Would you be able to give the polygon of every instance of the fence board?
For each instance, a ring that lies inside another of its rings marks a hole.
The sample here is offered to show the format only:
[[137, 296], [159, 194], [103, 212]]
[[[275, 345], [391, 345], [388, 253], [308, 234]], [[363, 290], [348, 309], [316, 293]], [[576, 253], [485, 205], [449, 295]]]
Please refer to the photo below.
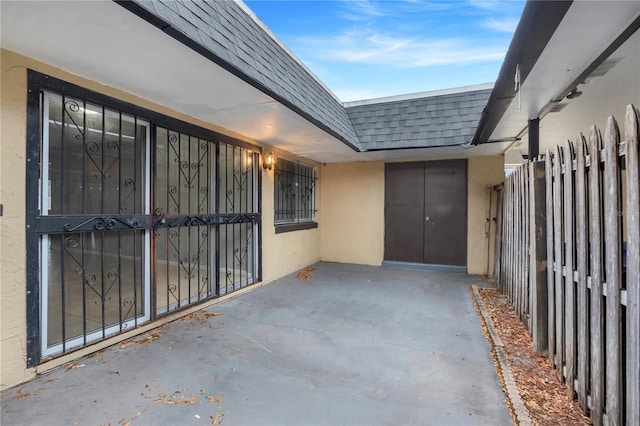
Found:
[[605, 131], [604, 146], [605, 153], [604, 186], [605, 251], [606, 295], [606, 400], [605, 404], [608, 423], [617, 425], [622, 424], [622, 420], [620, 403], [621, 389], [620, 323], [621, 319], [620, 299], [621, 277], [620, 257], [621, 252], [620, 201], [620, 176], [618, 152], [619, 133], [614, 117], [609, 117]]
[[547, 271], [548, 303], [548, 350], [547, 357], [553, 363], [555, 348], [555, 323], [554, 288], [555, 288], [553, 267], [554, 261], [554, 251], [553, 239], [554, 233], [553, 210], [553, 174], [551, 156], [551, 151], [547, 150], [545, 157], [546, 200], [546, 233], [547, 239], [546, 243], [547, 257]]
[[555, 362], [556, 374], [560, 381], [564, 381], [563, 370], [563, 358], [564, 350], [563, 346], [564, 326], [563, 320], [564, 316], [564, 278], [562, 272], [563, 267], [562, 256], [563, 229], [562, 225], [562, 147], [556, 145], [554, 160], [554, 237], [554, 250], [555, 256], [554, 261], [555, 275], [555, 302], [556, 322], [555, 327], [556, 341]]
[[[523, 280], [524, 272], [523, 256], [525, 247], [524, 228], [523, 214], [525, 210], [525, 205], [524, 201], [526, 196], [523, 185], [525, 169], [521, 167], [519, 170], [518, 181], [518, 188], [517, 190], [519, 194], [518, 201], [519, 207], [517, 212], [518, 222], [518, 234], [519, 242], [517, 246], [518, 250], [518, 282], [524, 284]], [[516, 289], [518, 296], [518, 308], [520, 319], [525, 323], [523, 304], [524, 306], [524, 295], [526, 287], [525, 285], [516, 285]]]
[[591, 367], [590, 373], [591, 391], [591, 418], [594, 426], [602, 425], [602, 417], [604, 405], [604, 335], [603, 331], [604, 319], [603, 311], [602, 266], [603, 251], [602, 240], [601, 189], [600, 152], [602, 148], [602, 141], [600, 131], [593, 125], [590, 130], [589, 140], [590, 146], [589, 186], [590, 246], [590, 267], [591, 287], [590, 300], [591, 304], [590, 325], [590, 333]]
[[573, 170], [572, 166], [574, 157], [574, 152], [573, 143], [567, 140], [565, 143], [564, 162], [564, 213], [565, 247], [565, 338], [566, 389], [569, 398], [573, 399], [574, 388], [575, 366], [575, 314], [574, 310], [575, 304], [575, 295], [574, 290], [575, 286], [573, 278], [574, 243], [574, 221]]
[[[499, 269], [500, 284], [520, 317], [527, 325], [535, 342], [539, 337], [540, 315], [546, 315], [548, 357], [552, 361], [559, 380], [564, 382], [568, 394], [577, 399], [584, 412], [589, 412], [594, 425], [611, 424], [640, 425], [640, 192], [638, 132], [640, 125], [639, 112], [629, 105], [625, 119], [625, 142], [621, 142], [617, 125], [612, 116], [608, 120], [603, 139], [595, 126], [591, 126], [588, 143], [580, 133], [574, 147], [570, 141], [547, 152], [544, 158], [544, 185], [536, 186], [539, 171], [542, 175], [542, 158], [522, 167], [507, 178], [503, 187]], [[546, 278], [547, 292], [546, 302], [538, 293], [539, 276]], [[546, 269], [540, 276], [536, 260], [547, 255]], [[538, 189], [545, 195], [544, 207], [539, 204]], [[546, 226], [546, 236], [538, 226], [543, 221]], [[543, 314], [540, 308], [543, 303], [547, 312]], [[537, 214], [545, 215], [538, 223]]]
[[530, 268], [529, 256], [531, 256], [531, 242], [529, 229], [531, 225], [529, 218], [529, 185], [526, 183], [530, 180], [528, 167], [522, 167], [522, 181], [520, 187], [524, 195], [522, 199], [523, 208], [522, 213], [522, 238], [523, 242], [522, 249], [522, 255], [520, 259], [520, 264], [522, 268], [522, 274], [521, 278], [524, 285], [522, 295], [522, 316], [527, 324], [527, 327], [530, 333], [532, 329], [531, 322], [531, 311], [529, 308], [529, 302], [531, 299], [529, 296], [531, 283], [529, 274]]
[[[496, 209], [495, 228], [497, 233], [499, 233], [494, 240], [494, 277], [500, 277], [502, 254], [502, 238], [498, 237], [503, 234], [502, 230], [503, 214], [504, 206], [503, 208], [504, 185], [502, 185], [493, 187], [496, 191]], [[500, 288], [500, 283], [498, 282], [498, 288]]]
[[626, 370], [626, 424], [631, 425], [640, 425], [640, 419], [640, 200], [640, 182], [638, 158], [638, 149], [639, 118], [634, 106], [630, 105], [626, 109], [625, 124], [626, 197], [627, 249], [626, 275], [627, 305], [626, 311], [627, 321]]
[[588, 254], [587, 245], [588, 235], [586, 231], [587, 227], [586, 172], [586, 158], [587, 152], [586, 141], [583, 135], [579, 134], [576, 141], [576, 157], [577, 163], [575, 179], [576, 213], [576, 246], [577, 250], [576, 263], [578, 279], [576, 300], [577, 312], [577, 319], [576, 323], [577, 331], [577, 390], [578, 400], [584, 413], [587, 414], [588, 350], [588, 341], [587, 336], [588, 330], [587, 311], [588, 307], [587, 300], [587, 260]]
[[515, 280], [512, 287], [515, 303], [515, 308], [518, 315], [520, 316], [520, 292], [521, 286], [516, 284], [520, 282], [520, 266], [521, 230], [520, 215], [522, 207], [521, 206], [521, 198], [522, 194], [519, 190], [520, 184], [520, 169], [517, 169], [514, 184], [514, 194], [515, 198], [514, 213], [515, 225], [514, 230], [516, 237], [514, 248], [516, 254], [514, 260]]

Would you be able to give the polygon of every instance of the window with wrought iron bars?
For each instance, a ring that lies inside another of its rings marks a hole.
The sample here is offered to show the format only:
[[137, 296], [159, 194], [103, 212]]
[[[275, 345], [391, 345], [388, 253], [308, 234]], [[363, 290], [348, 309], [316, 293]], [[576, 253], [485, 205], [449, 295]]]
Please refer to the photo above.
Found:
[[305, 229], [316, 228], [315, 215], [316, 211], [315, 200], [315, 190], [317, 181], [313, 167], [279, 158], [275, 165], [274, 187], [274, 221], [277, 233]]

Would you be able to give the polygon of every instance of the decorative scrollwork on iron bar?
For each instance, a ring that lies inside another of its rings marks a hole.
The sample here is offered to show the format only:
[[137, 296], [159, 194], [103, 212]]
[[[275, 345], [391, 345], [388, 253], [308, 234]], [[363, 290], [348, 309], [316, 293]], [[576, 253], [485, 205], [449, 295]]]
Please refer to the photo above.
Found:
[[[94, 304], [99, 304], [113, 300], [109, 294], [120, 278], [120, 272], [116, 268], [108, 271], [105, 278], [99, 279], [97, 274], [90, 274], [85, 277], [84, 281], [84, 285], [95, 294], [97, 300], [94, 300]], [[101, 285], [105, 285], [104, 289]], [[106, 280], [102, 280], [106, 278]]]
[[75, 264], [74, 271], [76, 274], [80, 274], [83, 272], [83, 268], [82, 264], [79, 260], [74, 253], [80, 245], [80, 238], [75, 235], [64, 238], [63, 243], [64, 251], [66, 254]]
[[129, 221], [115, 217], [109, 216], [97, 216], [88, 219], [81, 223], [75, 226], [69, 223], [64, 225], [64, 231], [71, 232], [85, 228], [88, 224], [93, 224], [93, 228], [98, 231], [113, 230], [119, 224], [126, 228], [133, 229], [137, 228], [139, 225], [138, 221], [134, 219]]
[[84, 140], [84, 132], [83, 130], [73, 117], [73, 115], [79, 113], [81, 109], [80, 105], [74, 100], [66, 100], [64, 104], [64, 110], [78, 132], [78, 134], [74, 137], [78, 140]]
[[67, 249], [76, 248], [80, 243], [80, 239], [76, 236], [69, 236], [64, 239], [64, 245], [65, 249]]
[[101, 176], [105, 179], [110, 179], [112, 175], [107, 172], [117, 164], [118, 164], [120, 157], [120, 144], [116, 141], [108, 141], [106, 144], [106, 151], [116, 151], [118, 155], [106, 164], [103, 164], [105, 158], [105, 154], [100, 152], [104, 149], [102, 144], [94, 141], [87, 141], [84, 145], [84, 149], [87, 154], [87, 156], [97, 171], [93, 176], [97, 178]]
[[128, 210], [127, 203], [131, 197], [135, 194], [137, 189], [136, 187], [136, 183], [134, 179], [130, 177], [124, 179], [124, 188], [128, 188], [128, 192], [124, 196], [121, 201], [120, 206], [120, 212], [124, 212]]

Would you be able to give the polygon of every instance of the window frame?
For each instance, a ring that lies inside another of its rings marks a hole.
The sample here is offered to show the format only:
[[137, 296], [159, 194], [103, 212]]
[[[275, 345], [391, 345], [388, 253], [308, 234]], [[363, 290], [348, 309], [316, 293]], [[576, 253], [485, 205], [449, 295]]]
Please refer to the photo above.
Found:
[[[316, 206], [317, 186], [318, 179], [315, 167], [301, 162], [284, 159], [278, 159], [274, 167], [274, 225], [276, 234], [280, 233], [317, 228], [316, 214], [318, 210]], [[311, 193], [308, 197], [309, 205], [302, 206], [303, 200], [301, 189], [311, 183]], [[286, 186], [298, 188], [292, 191], [290, 198], [286, 193], [283, 197], [282, 192]], [[291, 215], [291, 218], [279, 219], [280, 215]], [[283, 204], [289, 204], [282, 208]]]

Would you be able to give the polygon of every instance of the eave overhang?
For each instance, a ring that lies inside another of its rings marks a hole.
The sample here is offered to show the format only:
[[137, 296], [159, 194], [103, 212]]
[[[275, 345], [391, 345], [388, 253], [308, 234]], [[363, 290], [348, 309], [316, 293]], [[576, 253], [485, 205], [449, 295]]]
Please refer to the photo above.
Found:
[[515, 84], [515, 77], [516, 69], [519, 69], [519, 86], [524, 83], [571, 5], [573, 1], [528, 1], [525, 6], [522, 15], [511, 42], [488, 102], [484, 110], [472, 141], [473, 145], [490, 142], [490, 137], [505, 112], [514, 100], [516, 95]]

